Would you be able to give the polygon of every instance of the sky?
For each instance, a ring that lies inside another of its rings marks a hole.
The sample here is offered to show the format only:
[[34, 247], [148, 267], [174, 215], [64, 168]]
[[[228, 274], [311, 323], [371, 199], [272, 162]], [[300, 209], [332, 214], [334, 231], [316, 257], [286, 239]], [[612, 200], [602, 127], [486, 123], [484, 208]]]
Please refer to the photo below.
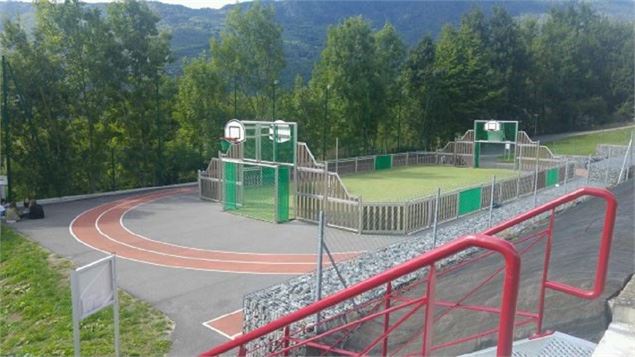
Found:
[[[161, 0], [162, 3], [177, 4], [196, 9], [205, 8], [212, 8], [217, 9], [222, 7], [228, 4], [232, 4], [240, 1], [236, 0]], [[84, 2], [90, 3], [103, 2], [112, 2], [112, 0], [84, 0]]]
[[[212, 8], [217, 9], [222, 7], [228, 4], [234, 4], [234, 3], [246, 1], [247, 0], [159, 0], [163, 3], [176, 4], [187, 6], [187, 7], [196, 9], [203, 8]], [[83, 2], [90, 3], [98, 3], [111, 2], [115, 0], [82, 0]], [[24, 1], [29, 2], [29, 0], [21, 0]], [[8, 1], [6, 0], [0, 0], [1, 1]]]

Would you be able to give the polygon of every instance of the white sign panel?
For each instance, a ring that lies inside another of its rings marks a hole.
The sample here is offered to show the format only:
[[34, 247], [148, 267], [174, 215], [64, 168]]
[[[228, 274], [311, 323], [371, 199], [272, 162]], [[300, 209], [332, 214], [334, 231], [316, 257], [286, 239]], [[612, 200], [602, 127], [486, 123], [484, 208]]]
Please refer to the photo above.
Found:
[[73, 313], [73, 323], [74, 335], [75, 355], [79, 357], [79, 322], [93, 314], [109, 306], [113, 306], [114, 314], [115, 342], [115, 354], [119, 356], [119, 313], [117, 292], [115, 258], [116, 257], [112, 255], [76, 269], [71, 273], [71, 282]]
[[113, 276], [112, 259], [107, 259], [98, 264], [92, 265], [81, 268], [76, 271], [78, 284], [79, 304], [79, 317], [83, 319], [100, 310], [114, 303], [114, 299], [115, 289], [113, 285]]

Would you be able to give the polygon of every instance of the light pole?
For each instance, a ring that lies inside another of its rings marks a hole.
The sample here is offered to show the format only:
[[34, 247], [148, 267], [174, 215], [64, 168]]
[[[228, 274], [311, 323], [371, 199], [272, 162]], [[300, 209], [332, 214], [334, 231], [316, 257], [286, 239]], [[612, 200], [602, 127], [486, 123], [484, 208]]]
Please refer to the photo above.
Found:
[[397, 152], [401, 151], [400, 150], [400, 140], [401, 112], [401, 104], [403, 93], [401, 89], [399, 92], [399, 98], [397, 104], [398, 109], [397, 116]]
[[239, 118], [237, 116], [237, 77], [238, 76], [234, 75], [234, 86], [233, 90], [234, 98], [234, 114], [233, 118], [235, 119]]
[[326, 160], [326, 134], [328, 123], [328, 104], [329, 92], [331, 88], [331, 87], [330, 83], [326, 86], [325, 97], [325, 105], [324, 103], [325, 109], [322, 138], [322, 151], [323, 159]]
[[538, 113], [534, 114], [534, 139], [537, 135], [537, 131], [538, 119], [538, 114], [536, 114]]
[[275, 113], [276, 95], [276, 86], [277, 86], [279, 82], [278, 80], [274, 80], [273, 83], [273, 91], [272, 116], [272, 121], [275, 121]]
[[11, 155], [10, 128], [8, 110], [8, 85], [7, 64], [5, 56], [2, 56], [2, 118], [4, 126], [5, 142], [5, 157], [7, 180], [7, 202], [11, 202], [13, 198], [12, 189]]

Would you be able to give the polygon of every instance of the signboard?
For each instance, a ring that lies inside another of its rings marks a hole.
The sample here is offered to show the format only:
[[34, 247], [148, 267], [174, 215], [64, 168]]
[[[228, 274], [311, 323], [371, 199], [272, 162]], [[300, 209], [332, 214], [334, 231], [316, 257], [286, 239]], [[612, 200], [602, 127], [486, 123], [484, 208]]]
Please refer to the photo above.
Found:
[[115, 347], [115, 354], [119, 357], [119, 311], [116, 278], [115, 256], [112, 255], [76, 269], [71, 273], [71, 283], [73, 314], [73, 330], [75, 350], [75, 355], [80, 357], [80, 321], [100, 311], [105, 308], [112, 306], [114, 313]]

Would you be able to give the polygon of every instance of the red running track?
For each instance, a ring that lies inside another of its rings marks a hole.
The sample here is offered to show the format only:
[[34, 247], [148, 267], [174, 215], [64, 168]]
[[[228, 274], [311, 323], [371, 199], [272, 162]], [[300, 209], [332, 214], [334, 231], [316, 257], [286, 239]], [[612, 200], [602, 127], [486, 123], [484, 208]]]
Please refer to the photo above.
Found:
[[[191, 192], [191, 188], [179, 188], [128, 197], [94, 207], [81, 213], [70, 222], [69, 231], [75, 239], [91, 248], [129, 260], [167, 267], [220, 272], [259, 274], [283, 274], [292, 275], [305, 273], [315, 270], [317, 257], [313, 254], [272, 254], [211, 250], [188, 247], [157, 241], [133, 232], [123, 226], [123, 216], [129, 211], [143, 204], [170, 196]], [[359, 252], [334, 253], [335, 260], [344, 260], [356, 256]]]

